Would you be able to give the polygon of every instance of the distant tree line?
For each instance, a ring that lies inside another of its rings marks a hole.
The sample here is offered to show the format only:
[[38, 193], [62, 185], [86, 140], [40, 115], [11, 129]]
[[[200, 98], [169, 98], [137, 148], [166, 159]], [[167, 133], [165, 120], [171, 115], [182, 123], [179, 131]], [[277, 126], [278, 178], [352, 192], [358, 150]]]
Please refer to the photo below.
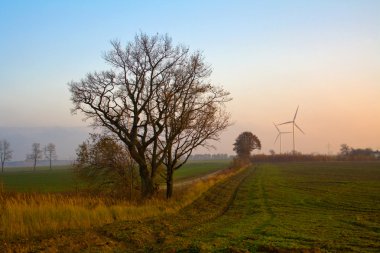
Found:
[[351, 147], [346, 144], [342, 144], [340, 148], [339, 158], [345, 160], [370, 160], [379, 159], [380, 161], [380, 151], [378, 150], [374, 150], [370, 148], [355, 148]]
[[290, 152], [292, 153], [278, 154], [269, 154], [271, 155], [263, 154], [257, 154], [250, 157], [251, 161], [251, 162], [255, 163], [260, 162], [295, 162], [316, 161], [335, 161], [337, 160], [337, 156], [331, 156], [316, 154], [304, 154], [297, 152], [296, 153]]
[[219, 153], [217, 154], [195, 154], [190, 156], [189, 159], [190, 160], [224, 160], [231, 159], [234, 157], [224, 153]]
[[252, 162], [286, 162], [321, 161], [348, 161], [346, 160], [355, 161], [367, 161], [380, 160], [380, 151], [369, 148], [354, 148], [350, 147], [346, 144], [342, 144], [340, 150], [339, 154], [335, 155], [309, 154], [303, 154], [299, 152], [295, 153], [281, 154], [277, 154], [273, 152], [269, 155], [263, 154], [259, 154], [251, 156], [250, 158]]
[[[26, 161], [32, 161], [33, 163], [33, 171], [37, 170], [36, 169], [37, 161], [46, 158], [49, 162], [49, 166], [51, 170], [52, 168], [52, 161], [57, 159], [56, 148], [55, 144], [51, 143], [47, 144], [44, 148], [41, 148], [41, 144], [39, 143], [33, 143], [32, 146], [31, 153], [26, 155]], [[13, 156], [13, 151], [10, 147], [10, 143], [6, 140], [4, 139], [5, 140], [0, 140], [0, 155], [1, 171], [4, 172], [5, 163], [11, 161], [11, 160]]]

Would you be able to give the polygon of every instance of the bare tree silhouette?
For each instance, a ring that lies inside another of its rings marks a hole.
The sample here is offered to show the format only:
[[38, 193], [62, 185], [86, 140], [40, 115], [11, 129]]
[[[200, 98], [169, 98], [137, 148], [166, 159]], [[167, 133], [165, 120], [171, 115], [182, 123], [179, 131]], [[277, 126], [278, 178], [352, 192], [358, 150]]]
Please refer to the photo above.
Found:
[[46, 146], [45, 146], [44, 150], [45, 158], [49, 160], [49, 168], [52, 169], [52, 160], [53, 160], [57, 159], [56, 148], [55, 144], [51, 143], [50, 143]]
[[33, 143], [32, 146], [32, 150], [31, 154], [28, 154], [27, 157], [28, 160], [32, 160], [33, 162], [33, 171], [36, 171], [36, 165], [38, 160], [42, 159], [43, 155], [43, 152], [41, 148], [40, 147], [40, 143]]
[[[173, 46], [171, 37], [158, 35], [150, 36], [140, 33], [124, 49], [118, 41], [111, 42], [112, 48], [103, 58], [111, 65], [112, 69], [104, 72], [88, 74], [82, 81], [69, 83], [70, 89], [72, 95], [71, 99], [74, 105], [72, 112], [81, 112], [89, 119], [91, 119], [94, 126], [105, 128], [116, 136], [126, 145], [131, 156], [138, 165], [142, 192], [142, 197], [152, 197], [155, 191], [155, 180], [158, 170], [166, 160], [168, 165], [168, 155], [172, 149], [172, 145], [188, 128], [195, 132], [202, 129], [191, 127], [180, 127], [176, 130], [171, 126], [173, 119], [185, 120], [187, 111], [181, 106], [193, 97], [202, 96], [195, 102], [200, 102], [208, 95], [222, 94], [207, 81], [211, 71], [205, 64], [200, 52], [190, 54], [189, 48], [181, 45]], [[215, 104], [205, 104], [204, 113], [216, 117], [220, 111]], [[199, 83], [199, 86], [188, 86], [194, 83]], [[194, 118], [195, 113], [187, 115]], [[177, 103], [182, 100], [182, 105]]]
[[11, 160], [12, 158], [13, 151], [10, 148], [10, 143], [6, 140], [0, 140], [0, 158], [2, 173], [4, 172], [4, 168], [5, 162]]

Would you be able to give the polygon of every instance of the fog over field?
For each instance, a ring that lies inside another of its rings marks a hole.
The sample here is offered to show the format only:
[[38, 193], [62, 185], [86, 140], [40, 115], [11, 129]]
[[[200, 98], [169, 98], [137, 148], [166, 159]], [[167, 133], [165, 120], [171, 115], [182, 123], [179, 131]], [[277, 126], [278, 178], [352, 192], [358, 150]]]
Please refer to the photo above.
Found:
[[75, 150], [79, 144], [83, 142], [87, 138], [89, 129], [85, 127], [0, 127], [1, 138], [5, 138], [10, 142], [13, 153], [13, 161], [21, 161], [26, 159], [26, 154], [31, 153], [31, 147], [33, 142], [40, 143], [42, 147], [43, 147], [49, 143], [54, 143], [56, 146], [58, 158], [60, 160], [71, 160], [75, 158]]
[[[75, 152], [78, 146], [89, 137], [89, 133], [94, 131], [92, 127], [15, 127], [0, 127], [0, 139], [5, 139], [9, 141], [13, 152], [12, 161], [22, 161], [26, 159], [26, 155], [31, 152], [31, 147], [34, 142], [40, 143], [42, 148], [49, 143], [54, 143], [56, 146], [58, 158], [60, 160], [71, 160], [75, 159]], [[198, 148], [195, 153], [222, 153], [233, 154], [232, 147], [234, 139], [241, 131], [236, 127], [232, 128], [236, 130], [229, 134], [225, 133], [223, 135], [224, 142], [212, 142], [212, 145], [216, 148]]]

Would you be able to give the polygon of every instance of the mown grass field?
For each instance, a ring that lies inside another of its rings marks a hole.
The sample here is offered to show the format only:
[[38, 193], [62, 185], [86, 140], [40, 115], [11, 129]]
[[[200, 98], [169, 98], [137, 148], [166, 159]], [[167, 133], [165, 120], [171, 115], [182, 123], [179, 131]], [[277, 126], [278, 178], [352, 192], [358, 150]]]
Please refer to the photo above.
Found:
[[[86, 183], [78, 179], [74, 173], [71, 166], [56, 166], [51, 170], [47, 167], [37, 167], [37, 172], [32, 172], [31, 168], [23, 167], [25, 168], [8, 168], [6, 173], [0, 173], [0, 186], [2, 185], [3, 189], [7, 191], [24, 192], [44, 192], [48, 193], [59, 192], [71, 192], [85, 187]], [[205, 161], [190, 161], [174, 173], [175, 180], [184, 180], [190, 178], [198, 177], [227, 167], [231, 161], [227, 160], [209, 160]]]
[[191, 204], [185, 206], [178, 211], [165, 213], [145, 219], [112, 222], [106, 225], [86, 229], [66, 230], [56, 234], [8, 241], [7, 249], [27, 249], [31, 251], [47, 250], [95, 252], [304, 252], [380, 252], [380, 162], [307, 162], [305, 163], [284, 163], [255, 165], [218, 183], [205, 192]]

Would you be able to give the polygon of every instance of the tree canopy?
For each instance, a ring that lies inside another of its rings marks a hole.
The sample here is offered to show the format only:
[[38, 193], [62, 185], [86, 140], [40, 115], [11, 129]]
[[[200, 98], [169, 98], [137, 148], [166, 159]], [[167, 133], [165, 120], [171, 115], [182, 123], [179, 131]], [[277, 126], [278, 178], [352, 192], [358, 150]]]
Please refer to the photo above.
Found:
[[249, 161], [251, 151], [255, 150], [256, 149], [261, 149], [261, 143], [257, 136], [252, 134], [251, 132], [245, 132], [241, 133], [237, 138], [234, 144], [233, 143], [234, 147], [233, 149], [237, 154], [238, 158], [242, 160], [243, 161]]

